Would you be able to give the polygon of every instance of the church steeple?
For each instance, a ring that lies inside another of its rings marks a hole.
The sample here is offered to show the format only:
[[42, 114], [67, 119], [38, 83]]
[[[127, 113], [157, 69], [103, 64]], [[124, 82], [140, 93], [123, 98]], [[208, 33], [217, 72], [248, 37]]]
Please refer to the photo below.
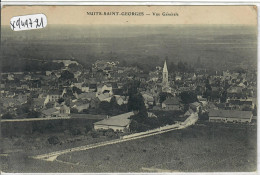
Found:
[[163, 72], [167, 72], [168, 73], [166, 61], [165, 59], [163, 70]]
[[168, 71], [166, 61], [165, 59], [163, 70], [163, 82], [162, 80], [163, 86], [167, 87], [165, 86], [168, 86]]

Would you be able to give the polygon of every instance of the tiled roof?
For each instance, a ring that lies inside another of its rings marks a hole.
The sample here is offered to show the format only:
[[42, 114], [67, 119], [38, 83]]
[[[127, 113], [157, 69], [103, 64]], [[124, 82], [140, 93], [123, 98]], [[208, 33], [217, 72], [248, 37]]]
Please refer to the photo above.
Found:
[[179, 105], [180, 103], [179, 99], [175, 97], [171, 98], [168, 98], [164, 101], [163, 102], [164, 104], [169, 105]]
[[94, 123], [94, 125], [101, 125], [116, 126], [127, 126], [130, 122], [130, 121], [129, 117], [135, 114], [133, 112], [129, 112], [127, 113], [122, 114], [115, 116], [111, 117], [107, 119], [102, 120], [98, 122]]
[[210, 110], [209, 113], [209, 117], [217, 117], [232, 118], [239, 118], [243, 119], [242, 118], [246, 119], [251, 118], [252, 114], [252, 112], [250, 111], [245, 111], [229, 110]]

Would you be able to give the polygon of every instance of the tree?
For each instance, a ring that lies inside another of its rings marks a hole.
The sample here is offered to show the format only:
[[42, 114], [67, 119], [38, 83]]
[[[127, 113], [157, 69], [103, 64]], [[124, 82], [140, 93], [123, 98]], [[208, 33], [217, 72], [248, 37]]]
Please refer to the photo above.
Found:
[[51, 108], [55, 105], [51, 102], [49, 102], [44, 106], [48, 109], [49, 108]]
[[76, 64], [77, 63], [73, 63], [68, 66], [68, 67], [70, 70], [77, 71], [81, 70], [81, 66]]
[[161, 103], [167, 99], [169, 97], [173, 97], [173, 95], [169, 93], [165, 92], [161, 92], [159, 95], [159, 102]]
[[142, 109], [146, 109], [144, 102], [143, 96], [139, 93], [133, 95], [132, 94], [129, 96], [128, 105], [128, 110], [130, 111], [134, 110], [135, 111], [141, 111]]
[[180, 93], [180, 97], [183, 103], [186, 104], [192, 103], [198, 101], [197, 96], [196, 94], [190, 91], [185, 91]]
[[101, 101], [100, 105], [99, 106], [100, 109], [104, 111], [110, 111], [111, 107], [109, 102], [105, 101]]
[[11, 119], [15, 118], [15, 115], [8, 112], [9, 113], [4, 114], [2, 117], [2, 119]]
[[146, 131], [150, 128], [147, 124], [136, 122], [138, 121], [132, 120], [129, 126], [130, 131], [133, 132], [141, 132]]
[[30, 111], [27, 113], [26, 118], [39, 118], [41, 114], [40, 112], [32, 110], [33, 111]]
[[205, 113], [200, 112], [202, 113], [198, 114], [200, 120], [209, 120], [208, 112], [203, 112]]
[[220, 101], [221, 103], [225, 103], [227, 99], [227, 91], [225, 89], [221, 94]]
[[77, 128], [72, 128], [70, 131], [71, 134], [75, 136], [78, 135], [82, 134], [81, 133], [81, 130]]
[[138, 89], [140, 86], [140, 81], [134, 80], [133, 81], [126, 83], [123, 87], [124, 91], [128, 93], [127, 94], [128, 96], [133, 95], [138, 93]]
[[110, 106], [112, 114], [114, 115], [119, 114], [117, 113], [121, 110], [119, 104], [118, 106], [116, 98], [117, 97], [113, 96], [110, 101]]
[[93, 129], [93, 125], [90, 123], [86, 123], [85, 129], [87, 129], [85, 131], [86, 133], [92, 130]]
[[75, 108], [71, 108], [70, 111], [72, 113], [78, 113], [78, 110]]
[[60, 141], [57, 136], [52, 136], [48, 138], [48, 140], [49, 144], [55, 145], [60, 143]]
[[64, 99], [63, 98], [59, 98], [58, 101], [59, 105], [60, 104], [64, 102]]
[[77, 87], [74, 86], [72, 89], [73, 92], [79, 94], [83, 93], [82, 92], [82, 90]]
[[74, 78], [74, 74], [67, 70], [66, 70], [62, 72], [61, 75], [60, 79], [63, 80], [69, 80]]

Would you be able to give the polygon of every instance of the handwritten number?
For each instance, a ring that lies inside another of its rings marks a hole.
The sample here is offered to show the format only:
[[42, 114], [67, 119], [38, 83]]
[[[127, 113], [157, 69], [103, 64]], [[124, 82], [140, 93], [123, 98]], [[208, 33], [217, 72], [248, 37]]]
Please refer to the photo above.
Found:
[[15, 26], [15, 21], [12, 22], [11, 20], [10, 24], [12, 28], [13, 31], [16, 27]]
[[21, 18], [19, 17], [12, 21], [11, 19], [10, 24], [12, 30], [13, 30], [17, 28], [22, 29], [28, 28], [35, 29], [40, 28], [44, 28], [44, 19], [43, 17], [33, 18]]
[[31, 29], [33, 24], [31, 18], [29, 18], [30, 23], [29, 21], [29, 23], [31, 27]]

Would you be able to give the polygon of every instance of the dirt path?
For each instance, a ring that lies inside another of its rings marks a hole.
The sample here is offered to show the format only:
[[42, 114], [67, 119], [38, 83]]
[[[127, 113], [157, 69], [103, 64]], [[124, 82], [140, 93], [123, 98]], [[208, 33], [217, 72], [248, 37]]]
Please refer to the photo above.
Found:
[[47, 161], [55, 161], [57, 157], [63, 154], [69, 153], [77, 151], [80, 151], [92, 149], [103, 146], [115, 144], [132, 140], [143, 138], [160, 134], [168, 132], [175, 130], [183, 129], [191, 125], [195, 124], [198, 119], [198, 116], [195, 114], [189, 117], [183, 122], [180, 124], [178, 124], [178, 127], [171, 128], [163, 130], [158, 130], [158, 129], [154, 132], [146, 134], [130, 137], [112, 140], [83, 146], [63, 150], [49, 153], [35, 156], [32, 156], [32, 158], [37, 159], [39, 159]]

